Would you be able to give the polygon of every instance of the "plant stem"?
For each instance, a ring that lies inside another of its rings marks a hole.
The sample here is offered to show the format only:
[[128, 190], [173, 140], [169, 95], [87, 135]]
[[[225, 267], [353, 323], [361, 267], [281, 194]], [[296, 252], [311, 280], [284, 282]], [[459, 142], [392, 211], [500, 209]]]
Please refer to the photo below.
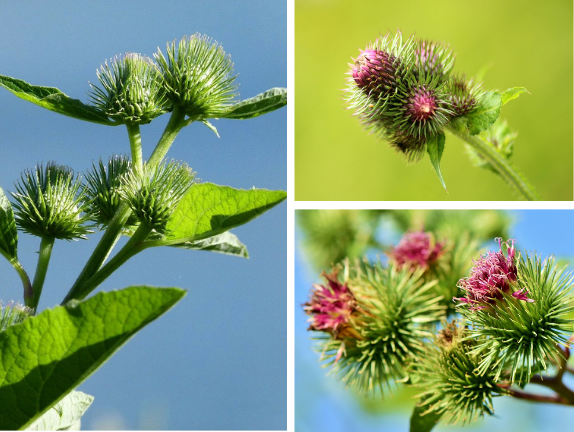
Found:
[[27, 307], [33, 300], [33, 292], [32, 285], [29, 278], [27, 273], [23, 268], [20, 262], [15, 258], [10, 260], [11, 265], [12, 265], [20, 277], [23, 285], [24, 293], [23, 298], [24, 296], [24, 302]]
[[131, 214], [131, 209], [125, 204], [120, 206], [114, 217], [110, 223], [88, 261], [72, 287], [64, 299], [62, 303], [63, 304], [70, 300], [75, 298], [83, 283], [97, 272], [106, 260], [117, 241], [126, 222]]
[[38, 305], [45, 279], [50, 259], [53, 246], [55, 241], [55, 237], [43, 236], [41, 242], [37, 266], [36, 271], [32, 285], [32, 289], [33, 295], [32, 300], [27, 306], [33, 309], [35, 314]]
[[530, 383], [539, 385], [547, 387], [551, 389], [557, 393], [560, 397], [566, 401], [568, 405], [574, 405], [574, 392], [566, 386], [562, 380], [562, 376], [564, 372], [564, 368], [558, 372], [557, 377], [548, 377], [543, 379], [540, 375], [536, 375], [531, 378]]
[[185, 120], [185, 113], [178, 107], [174, 105], [170, 119], [161, 137], [148, 162], [151, 168], [157, 166], [165, 156], [180, 130], [190, 122]]
[[147, 225], [142, 222], [130, 239], [118, 253], [105, 265], [83, 284], [79, 288], [74, 298], [80, 300], [84, 298], [98, 286], [130, 258], [134, 256], [138, 253], [147, 248], [147, 246], [144, 242], [152, 229]]
[[130, 142], [131, 153], [132, 161], [134, 172], [140, 176], [143, 174], [143, 161], [141, 139], [140, 128], [138, 124], [133, 125], [127, 124], [126, 125]]
[[511, 163], [487, 143], [477, 136], [470, 136], [459, 131], [450, 125], [446, 127], [450, 132], [458, 137], [469, 145], [484, 159], [489, 163], [491, 167], [523, 196], [527, 200], [538, 200], [537, 195], [525, 179]]
[[567, 400], [558, 395], [551, 395], [553, 396], [535, 394], [529, 393], [522, 391], [510, 389], [500, 385], [499, 386], [504, 389], [504, 394], [518, 399], [522, 399], [535, 402], [550, 403], [566, 405], [574, 405]]
[[[91, 290], [86, 293], [82, 286], [97, 273], [109, 255], [120, 236], [122, 230], [131, 214], [131, 210], [128, 206], [124, 204], [118, 210], [106, 230], [87, 263], [61, 304], [63, 304], [72, 299], [84, 298]], [[178, 107], [174, 105], [170, 119], [157, 145], [148, 161], [148, 165], [152, 168], [156, 167], [165, 156], [180, 130], [191, 122], [185, 119], [185, 113]], [[136, 158], [141, 158], [141, 138], [139, 132], [139, 127], [137, 127], [137, 132], [128, 126], [128, 133], [130, 137], [130, 143], [132, 150], [132, 157], [135, 168], [136, 165]], [[138, 151], [133, 150], [138, 147], [140, 156], [137, 156]]]

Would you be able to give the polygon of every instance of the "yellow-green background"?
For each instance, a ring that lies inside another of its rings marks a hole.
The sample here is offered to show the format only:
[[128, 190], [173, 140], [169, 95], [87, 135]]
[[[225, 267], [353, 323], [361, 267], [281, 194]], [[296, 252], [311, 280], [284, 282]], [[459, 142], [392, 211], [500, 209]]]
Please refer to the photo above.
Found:
[[410, 166], [386, 143], [365, 132], [357, 120], [344, 108], [343, 95], [349, 63], [369, 41], [373, 41], [381, 34], [400, 28], [406, 36], [416, 32], [419, 37], [448, 42], [457, 54], [454, 70], [473, 75], [488, 63], [490, 67], [484, 78], [484, 88], [504, 90], [516, 86], [526, 87], [531, 94], [523, 94], [503, 107], [501, 117], [507, 119], [511, 128], [519, 133], [512, 160], [535, 188], [543, 200], [573, 200], [572, 71], [572, 0], [539, 2], [531, 0], [425, 1], [296, 0], [295, 5], [295, 174], [295, 200], [513, 200], [519, 198], [501, 178], [490, 172], [472, 166], [463, 143], [448, 133], [441, 165], [448, 192], [444, 191], [426, 156], [421, 162]]

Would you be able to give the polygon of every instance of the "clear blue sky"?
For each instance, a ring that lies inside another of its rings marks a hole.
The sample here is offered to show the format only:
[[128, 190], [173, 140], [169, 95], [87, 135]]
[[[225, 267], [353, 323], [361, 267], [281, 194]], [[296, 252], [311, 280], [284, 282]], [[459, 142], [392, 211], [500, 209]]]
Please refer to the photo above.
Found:
[[[295, 358], [296, 418], [296, 428], [298, 432], [403, 432], [408, 430], [410, 411], [393, 408], [385, 415], [367, 415], [359, 406], [355, 398], [343, 386], [338, 380], [326, 376], [327, 370], [321, 368], [318, 359], [318, 354], [312, 350], [311, 334], [307, 331], [308, 323], [300, 305], [307, 301], [311, 284], [317, 282], [318, 277], [312, 273], [299, 249], [296, 247], [295, 274], [295, 326], [296, 348]], [[544, 257], [553, 254], [557, 257], [574, 258], [574, 211], [559, 210], [551, 211], [511, 211], [515, 221], [510, 231], [512, 238], [517, 239], [517, 248], [537, 252]], [[490, 417], [473, 425], [472, 430], [478, 432], [537, 432], [543, 430], [567, 430], [574, 421], [574, 412], [571, 407], [539, 404], [531, 404], [504, 397], [494, 400], [496, 417]], [[436, 431], [454, 432], [470, 430], [470, 427], [442, 426], [438, 425]], [[574, 388], [574, 380], [570, 379], [569, 384]]]
[[[145, 328], [79, 388], [95, 397], [95, 402], [84, 417], [83, 428], [214, 429], [285, 429], [286, 423], [286, 209], [285, 202], [248, 225], [232, 231], [246, 244], [252, 257], [248, 260], [210, 253], [167, 248], [149, 250], [136, 257], [102, 285], [103, 291], [138, 284], [185, 287], [190, 291], [187, 297], [165, 316]], [[282, 1], [204, 1], [36, 2], [2, 2], [0, 6], [1, 74], [21, 78], [33, 84], [56, 87], [72, 97], [87, 101], [88, 81], [96, 82], [96, 69], [107, 59], [127, 51], [152, 55], [159, 45], [165, 53], [165, 43], [199, 31], [217, 40], [232, 57], [242, 98], [251, 97], [272, 87], [286, 87], [286, 3]], [[126, 129], [92, 124], [57, 115], [19, 99], [2, 89], [0, 93], [0, 186], [9, 192], [22, 170], [52, 159], [82, 172], [101, 157], [129, 152]], [[181, 132], [168, 156], [189, 163], [202, 180], [240, 188], [286, 189], [286, 108], [250, 121], [215, 120], [221, 139], [201, 124], [194, 124]], [[86, 242], [56, 242], [40, 308], [50, 307], [60, 302], [98, 240], [97, 236]], [[21, 301], [22, 295], [18, 279], [6, 262], [0, 262], [0, 299]], [[167, 115], [142, 128], [144, 156], [149, 156], [167, 121]], [[19, 248], [21, 260], [30, 273], [34, 270], [39, 239], [21, 235]]]

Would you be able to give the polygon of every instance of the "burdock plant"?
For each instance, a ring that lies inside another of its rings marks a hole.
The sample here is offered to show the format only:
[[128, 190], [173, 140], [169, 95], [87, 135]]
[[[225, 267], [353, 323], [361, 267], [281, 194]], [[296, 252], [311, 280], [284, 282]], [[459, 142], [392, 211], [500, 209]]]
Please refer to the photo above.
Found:
[[[75, 428], [94, 398], [73, 390], [135, 333], [168, 310], [186, 294], [183, 289], [136, 286], [117, 291], [102, 292], [86, 299], [98, 286], [132, 257], [144, 250], [161, 246], [210, 251], [244, 257], [248, 256], [247, 249], [230, 230], [259, 216], [285, 199], [286, 192], [254, 188], [246, 190], [200, 182], [186, 162], [164, 160], [180, 130], [198, 120], [215, 131], [208, 118], [249, 119], [283, 107], [287, 103], [286, 88], [272, 88], [250, 99], [238, 100], [230, 57], [220, 45], [205, 36], [197, 34], [168, 44], [166, 57], [160, 51], [152, 58], [132, 53], [113, 57], [96, 72], [99, 83], [91, 84], [90, 105], [71, 98], [54, 88], [31, 85], [21, 80], [0, 75], [0, 85], [19, 97], [55, 112], [78, 119], [109, 126], [126, 125], [131, 157], [112, 155], [106, 164], [101, 159], [84, 175], [54, 162], [39, 165], [23, 172], [12, 193], [12, 202], [0, 188], [0, 252], [16, 270], [22, 281], [24, 304], [0, 304], [0, 430], [31, 428], [35, 430]], [[98, 244], [73, 283], [68, 288], [61, 305], [41, 312], [38, 306], [55, 241], [87, 239], [96, 230], [103, 231]], [[41, 238], [35, 275], [32, 282], [18, 257], [18, 230]], [[169, 112], [171, 117], [148, 160], [144, 160], [140, 127]], [[129, 237], [126, 242], [119, 241], [123, 235]]]
[[531, 200], [538, 198], [528, 183], [509, 161], [511, 153], [496, 145], [491, 137], [495, 133], [497, 141], [504, 141], [511, 132], [502, 131], [496, 124], [502, 106], [527, 90], [522, 87], [514, 87], [503, 92], [482, 90], [482, 85], [477, 78], [467, 78], [465, 74], [453, 73], [454, 56], [447, 45], [434, 41], [417, 39], [414, 35], [405, 39], [398, 31], [394, 37], [388, 34], [369, 44], [350, 65], [349, 76], [346, 91], [346, 104], [355, 114], [368, 131], [385, 140], [410, 162], [419, 161], [426, 152], [442, 184], [446, 188], [440, 168], [440, 164], [445, 144], [445, 129], [461, 138], [476, 155], [473, 159], [478, 166], [488, 168], [498, 174], [526, 199]]
[[[568, 337], [574, 329], [574, 277], [563, 269], [556, 268], [552, 257], [543, 260], [537, 255], [519, 251], [515, 246], [516, 241], [497, 238], [499, 250], [480, 254], [477, 242], [464, 236], [454, 239], [437, 238], [430, 232], [414, 231], [406, 233], [397, 246], [387, 251], [388, 263], [344, 260], [330, 274], [322, 273], [328, 283], [314, 285], [308, 302], [304, 305], [324, 366], [350, 386], [366, 393], [383, 393], [394, 384], [404, 383], [420, 389], [411, 420], [411, 432], [430, 431], [437, 422], [465, 424], [495, 413], [494, 397], [505, 396], [537, 402], [574, 405], [574, 392], [562, 380], [564, 373], [574, 373], [566, 364], [574, 337]], [[530, 382], [553, 389], [554, 395], [542, 395], [523, 390]], [[447, 307], [445, 300], [454, 307]]]

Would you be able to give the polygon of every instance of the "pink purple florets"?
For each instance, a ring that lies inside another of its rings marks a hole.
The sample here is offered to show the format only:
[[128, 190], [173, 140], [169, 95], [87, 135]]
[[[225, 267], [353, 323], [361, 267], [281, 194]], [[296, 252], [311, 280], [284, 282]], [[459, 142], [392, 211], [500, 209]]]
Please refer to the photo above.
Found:
[[435, 263], [444, 252], [444, 243], [440, 242], [435, 242], [431, 234], [422, 231], [407, 233], [403, 236], [398, 245], [387, 253], [389, 259], [395, 263], [399, 268], [406, 267], [412, 270], [419, 268], [428, 269]]
[[417, 121], [422, 121], [427, 120], [433, 117], [438, 107], [438, 102], [436, 96], [433, 91], [427, 89], [426, 86], [422, 85], [414, 89], [408, 102], [407, 107], [408, 112], [412, 120]]
[[[486, 254], [475, 262], [470, 272], [470, 277], [461, 279], [457, 286], [465, 291], [467, 297], [461, 298], [454, 299], [469, 304], [473, 310], [481, 309], [503, 298], [503, 293], [511, 293], [512, 296], [519, 300], [530, 302], [534, 301], [528, 297], [524, 289], [515, 290], [517, 278], [517, 270], [514, 244], [515, 240], [511, 239], [503, 243], [501, 238], [496, 239], [500, 246], [500, 251], [495, 252], [491, 251]], [[507, 255], [504, 255], [502, 245], [506, 245]]]
[[327, 281], [327, 285], [314, 284], [310, 301], [303, 305], [306, 313], [310, 316], [309, 320], [310, 324], [309, 330], [322, 331], [330, 333], [336, 338], [348, 328], [352, 317], [357, 310], [357, 303], [353, 294], [346, 285], [339, 282], [337, 278], [337, 272], [330, 274], [322, 273]]
[[394, 80], [394, 69], [393, 65], [395, 58], [387, 52], [378, 50], [366, 49], [360, 54], [352, 68], [351, 73], [357, 85], [367, 93], [375, 92], [380, 94], [389, 88]]

